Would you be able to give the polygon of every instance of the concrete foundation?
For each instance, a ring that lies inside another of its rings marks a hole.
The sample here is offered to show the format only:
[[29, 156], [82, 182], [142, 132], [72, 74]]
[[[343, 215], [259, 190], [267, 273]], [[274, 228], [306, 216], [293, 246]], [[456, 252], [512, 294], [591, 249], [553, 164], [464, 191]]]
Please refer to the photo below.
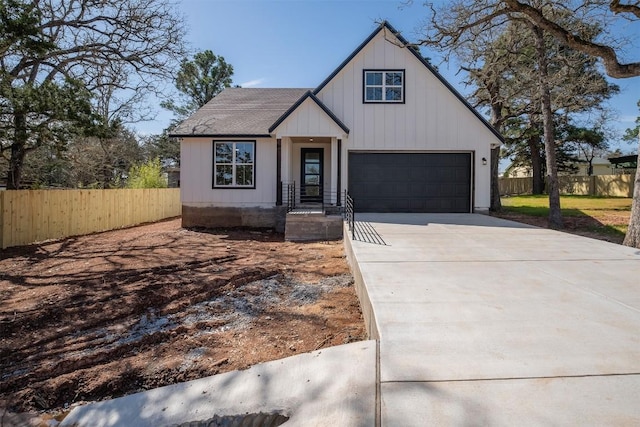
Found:
[[338, 240], [342, 238], [343, 220], [341, 216], [335, 215], [326, 215], [322, 213], [310, 213], [306, 214], [294, 213], [290, 213], [286, 215], [285, 240], [292, 241]]
[[229, 228], [240, 227], [263, 228], [273, 228], [278, 232], [284, 232], [284, 225], [286, 213], [286, 208], [280, 206], [271, 208], [251, 207], [218, 207], [214, 206], [204, 207], [197, 207], [182, 205], [182, 226], [186, 228], [192, 227], [215, 228]]

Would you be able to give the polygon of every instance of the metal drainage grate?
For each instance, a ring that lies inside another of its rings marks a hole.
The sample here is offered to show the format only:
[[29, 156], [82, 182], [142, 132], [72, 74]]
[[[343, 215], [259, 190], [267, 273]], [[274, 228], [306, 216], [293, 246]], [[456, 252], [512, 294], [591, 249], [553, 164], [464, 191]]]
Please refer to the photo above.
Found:
[[276, 427], [281, 425], [288, 421], [290, 417], [276, 413], [269, 414], [265, 413], [257, 413], [253, 414], [238, 415], [226, 416], [215, 416], [207, 420], [201, 421], [192, 421], [175, 426], [177, 427]]

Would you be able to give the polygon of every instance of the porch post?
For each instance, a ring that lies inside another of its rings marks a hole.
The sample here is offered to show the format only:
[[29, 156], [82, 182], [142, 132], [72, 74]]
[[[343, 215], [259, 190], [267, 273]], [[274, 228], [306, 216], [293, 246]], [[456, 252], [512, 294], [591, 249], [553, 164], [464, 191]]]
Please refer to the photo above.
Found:
[[281, 138], [277, 138], [277, 147], [276, 170], [276, 186], [277, 190], [276, 199], [276, 206], [282, 206], [283, 202], [282, 191], [283, 193], [282, 182], [282, 150], [281, 145], [282, 143]]
[[337, 139], [337, 206], [341, 206], [341, 170], [342, 162], [341, 158], [342, 148], [342, 139]]
[[337, 175], [339, 167], [337, 160], [337, 154], [338, 150], [337, 145], [337, 137], [331, 137], [331, 156], [330, 158], [331, 162], [331, 166], [330, 173], [331, 171], [330, 192], [330, 203], [337, 206], [337, 204], [339, 197], [335, 197], [338, 195], [337, 188]]

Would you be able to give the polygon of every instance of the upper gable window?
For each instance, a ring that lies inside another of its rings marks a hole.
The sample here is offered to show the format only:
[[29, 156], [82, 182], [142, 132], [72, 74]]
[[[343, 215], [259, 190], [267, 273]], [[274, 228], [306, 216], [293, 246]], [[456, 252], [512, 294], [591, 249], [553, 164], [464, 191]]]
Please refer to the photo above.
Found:
[[364, 70], [364, 79], [363, 98], [365, 103], [404, 103], [404, 70]]

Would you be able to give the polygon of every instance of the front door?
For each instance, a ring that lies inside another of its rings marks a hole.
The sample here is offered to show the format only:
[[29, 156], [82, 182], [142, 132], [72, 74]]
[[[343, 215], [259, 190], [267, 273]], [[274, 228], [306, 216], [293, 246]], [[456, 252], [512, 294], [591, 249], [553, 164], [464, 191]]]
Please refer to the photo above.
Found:
[[323, 148], [301, 148], [301, 195], [300, 199], [301, 203], [321, 203], [323, 199]]

